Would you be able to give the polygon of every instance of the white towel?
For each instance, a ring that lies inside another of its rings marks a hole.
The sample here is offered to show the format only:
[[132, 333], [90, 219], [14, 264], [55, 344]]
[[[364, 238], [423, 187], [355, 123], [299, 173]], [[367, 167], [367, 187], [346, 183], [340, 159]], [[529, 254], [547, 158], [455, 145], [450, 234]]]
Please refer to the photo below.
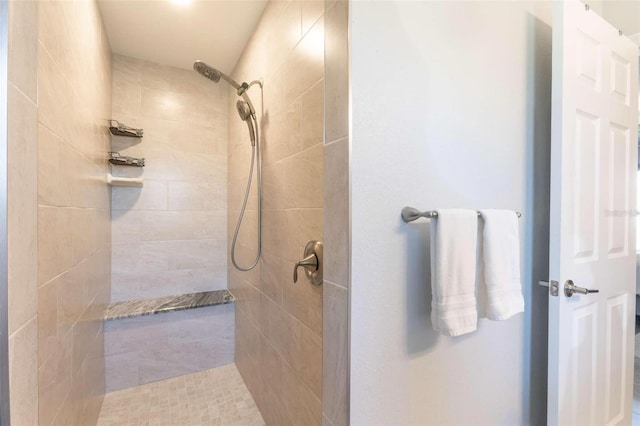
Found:
[[518, 217], [514, 211], [502, 210], [488, 210], [480, 210], [484, 222], [483, 241], [483, 257], [484, 275], [487, 291], [486, 318], [493, 320], [505, 320], [518, 313], [524, 311], [524, 302], [520, 274], [520, 249]]
[[439, 217], [431, 220], [431, 259], [432, 309], [431, 318], [434, 329], [445, 335], [456, 336], [474, 331], [477, 327], [477, 314], [475, 294], [477, 225], [477, 212], [473, 210], [457, 209], [444, 209], [437, 211]]

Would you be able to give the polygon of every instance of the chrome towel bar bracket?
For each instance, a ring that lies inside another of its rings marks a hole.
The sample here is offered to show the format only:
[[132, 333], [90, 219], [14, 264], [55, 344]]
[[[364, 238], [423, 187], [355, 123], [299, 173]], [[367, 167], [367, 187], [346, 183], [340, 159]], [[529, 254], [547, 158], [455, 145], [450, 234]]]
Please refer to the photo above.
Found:
[[[401, 216], [403, 221], [407, 223], [412, 222], [422, 217], [430, 219], [439, 217], [437, 211], [426, 211], [422, 212], [414, 208], [410, 207], [404, 207], [401, 212]], [[518, 217], [520, 217], [523, 215], [519, 212], [515, 212]], [[481, 216], [480, 212], [476, 212], [479, 218]]]

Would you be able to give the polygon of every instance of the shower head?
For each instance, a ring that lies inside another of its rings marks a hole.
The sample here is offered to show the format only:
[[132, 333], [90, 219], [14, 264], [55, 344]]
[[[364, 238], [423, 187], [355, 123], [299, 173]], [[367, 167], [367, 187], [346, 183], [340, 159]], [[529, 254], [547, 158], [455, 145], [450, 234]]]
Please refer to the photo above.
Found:
[[251, 115], [252, 113], [251, 108], [250, 108], [248, 103], [242, 100], [238, 100], [236, 104], [237, 110], [240, 117], [243, 121], [247, 121]]
[[[222, 78], [238, 91], [242, 90], [241, 89], [241, 85], [234, 80], [230, 77], [218, 70], [214, 68], [202, 61], [196, 60], [192, 68], [204, 77], [209, 79], [217, 83]], [[238, 94], [241, 95], [240, 91]]]
[[248, 128], [250, 136], [251, 145], [254, 146], [255, 144], [255, 137], [254, 120], [251, 120], [253, 114], [252, 109], [249, 104], [249, 103], [242, 100], [238, 100], [236, 104], [239, 115], [241, 119], [247, 123]]
[[217, 83], [221, 77], [221, 72], [203, 62], [204, 61], [196, 60], [193, 65], [194, 70], [203, 76]]

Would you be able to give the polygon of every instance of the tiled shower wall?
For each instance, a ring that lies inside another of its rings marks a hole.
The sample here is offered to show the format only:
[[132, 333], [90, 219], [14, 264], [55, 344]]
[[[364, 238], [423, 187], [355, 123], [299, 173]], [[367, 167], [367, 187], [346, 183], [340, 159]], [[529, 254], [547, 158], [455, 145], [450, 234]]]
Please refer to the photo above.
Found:
[[349, 2], [345, 0], [326, 0], [325, 5], [325, 99], [324, 182], [324, 209], [325, 258], [323, 356], [323, 425], [349, 425], [348, 397], [349, 375], [349, 345], [348, 328], [350, 275], [349, 270], [350, 255], [349, 171], [349, 75], [348, 22]]
[[8, 105], [8, 186], [7, 190], [8, 208], [7, 222], [8, 258], [8, 308], [10, 405], [11, 425], [34, 425], [38, 423], [38, 387], [37, 256], [37, 174], [38, 124], [37, 104], [38, 6], [36, 2], [24, 2], [12, 1], [7, 3], [9, 7]]
[[[236, 297], [236, 364], [268, 425], [321, 425], [322, 377], [322, 287], [313, 286], [303, 275], [295, 285], [292, 278], [294, 262], [302, 257], [306, 241], [323, 239], [323, 143], [324, 3], [320, 1], [270, 1], [256, 30], [244, 51], [232, 75], [237, 81], [250, 81], [264, 77], [263, 97], [258, 86], [254, 86], [248, 91], [257, 108], [260, 127], [263, 171], [263, 200], [262, 257], [258, 268], [250, 272], [239, 272], [229, 265], [229, 287]], [[228, 230], [230, 239], [239, 213], [250, 163], [251, 150], [246, 124], [239, 119], [235, 111], [236, 96], [230, 91], [229, 108], [229, 211]], [[254, 190], [246, 215], [237, 249], [239, 264], [246, 265], [252, 261], [257, 247], [256, 212], [256, 194]]]
[[113, 117], [130, 126], [144, 128], [143, 139], [112, 136], [112, 149], [124, 155], [146, 158], [145, 168], [113, 166], [114, 175], [144, 178], [144, 187], [112, 187], [112, 301], [130, 300], [211, 290], [224, 289], [227, 285], [226, 255], [227, 167], [227, 87], [203, 78], [193, 70], [175, 68], [119, 55], [113, 55]]
[[103, 310], [110, 300], [110, 261], [111, 249], [109, 191], [106, 181], [109, 144], [107, 121], [111, 114], [111, 61], [110, 48], [96, 1], [88, 0], [76, 1], [42, 1], [36, 3], [39, 8], [38, 45], [38, 183], [37, 188], [38, 256], [37, 279], [38, 284], [39, 424], [79, 425], [95, 424], [104, 394]]

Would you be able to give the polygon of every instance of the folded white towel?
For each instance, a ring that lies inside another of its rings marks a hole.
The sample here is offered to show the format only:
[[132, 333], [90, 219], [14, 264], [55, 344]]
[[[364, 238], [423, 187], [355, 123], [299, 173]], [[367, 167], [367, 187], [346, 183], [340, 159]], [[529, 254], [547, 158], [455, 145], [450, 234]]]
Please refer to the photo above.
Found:
[[431, 258], [432, 310], [431, 317], [433, 328], [441, 333], [452, 336], [457, 336], [474, 331], [477, 327], [477, 314], [475, 294], [477, 225], [478, 220], [476, 211], [463, 209], [445, 209], [437, 211], [439, 217], [431, 220]]
[[486, 209], [488, 210], [480, 210], [484, 223], [483, 240], [483, 257], [484, 275], [487, 291], [486, 318], [493, 320], [504, 320], [524, 310], [524, 304], [520, 274], [520, 249], [518, 217], [514, 211]]

